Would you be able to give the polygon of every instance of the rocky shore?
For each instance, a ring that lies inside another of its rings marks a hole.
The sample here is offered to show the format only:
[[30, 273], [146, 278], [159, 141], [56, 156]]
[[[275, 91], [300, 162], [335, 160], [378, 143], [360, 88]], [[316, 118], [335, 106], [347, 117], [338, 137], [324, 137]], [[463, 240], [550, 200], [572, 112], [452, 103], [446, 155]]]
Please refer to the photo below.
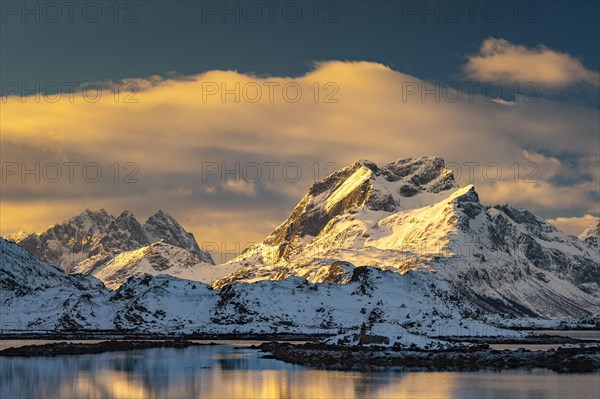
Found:
[[208, 345], [184, 340], [162, 340], [154, 341], [148, 340], [140, 341], [118, 340], [111, 340], [97, 343], [71, 343], [63, 342], [38, 345], [29, 345], [25, 346], [8, 348], [0, 351], [0, 356], [19, 356], [23, 357], [46, 356], [71, 355], [95, 354], [107, 352], [157, 348], [183, 348], [198, 345]]
[[[565, 344], [564, 339], [561, 347], [544, 351], [521, 349], [512, 351], [491, 349], [487, 343], [478, 342], [466, 347], [455, 347], [447, 349], [422, 349], [386, 347], [377, 345], [351, 346], [310, 342], [306, 343], [268, 342], [249, 348], [255, 348], [267, 353], [266, 357], [320, 369], [351, 370], [373, 370], [394, 368], [428, 370], [473, 370], [486, 369], [543, 368], [561, 372], [589, 372], [600, 371], [600, 343], [582, 342]], [[196, 345], [212, 345], [209, 341], [201, 343], [185, 339], [147, 339], [113, 339], [95, 343], [74, 343], [62, 342], [39, 345], [30, 345], [0, 350], [0, 356], [21, 356], [26, 357], [95, 354], [113, 351], [123, 351], [156, 348], [184, 348]], [[532, 344], [531, 339], [513, 340], [507, 342]], [[534, 343], [540, 343], [536, 338]]]
[[323, 369], [348, 370], [372, 370], [386, 368], [398, 368], [428, 370], [470, 370], [487, 369], [544, 368], [560, 372], [591, 372], [600, 370], [600, 346], [596, 344], [565, 345], [557, 350], [539, 351], [532, 351], [521, 349], [514, 351], [505, 350], [501, 351], [482, 347], [446, 350], [396, 350], [388, 348], [366, 347], [349, 347], [337, 345], [328, 345], [309, 343], [299, 345], [271, 342], [258, 346], [263, 351], [269, 353], [268, 357], [291, 363]]
[[107, 331], [92, 330], [88, 331], [62, 331], [58, 332], [54, 331], [32, 332], [5, 332], [0, 335], [0, 340], [112, 340], [137, 340], [141, 341], [146, 340], [246, 340], [269, 341], [316, 341], [331, 336], [331, 334], [306, 334], [284, 333], [213, 333], [162, 334], [150, 333], [143, 333], [132, 331], [106, 330]]

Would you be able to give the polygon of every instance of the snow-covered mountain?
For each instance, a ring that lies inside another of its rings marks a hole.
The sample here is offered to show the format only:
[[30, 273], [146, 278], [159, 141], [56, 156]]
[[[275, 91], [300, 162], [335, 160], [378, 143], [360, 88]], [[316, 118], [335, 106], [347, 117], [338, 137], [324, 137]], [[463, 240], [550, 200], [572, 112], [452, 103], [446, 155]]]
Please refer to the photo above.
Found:
[[254, 284], [234, 284], [217, 291], [205, 284], [164, 275], [133, 277], [115, 291], [107, 289], [95, 278], [87, 276], [69, 276], [57, 267], [37, 260], [17, 245], [0, 238], [1, 253], [0, 278], [3, 283], [0, 287], [0, 330], [7, 332], [95, 330], [111, 330], [162, 333], [178, 332], [231, 333], [327, 333], [332, 334], [359, 329], [363, 325], [370, 329], [382, 324], [400, 334], [404, 333], [421, 335], [424, 342], [429, 342], [428, 336], [459, 336], [514, 335], [515, 333], [498, 329], [476, 319], [481, 315], [450, 283], [439, 280], [433, 281], [421, 272], [411, 272], [405, 275], [371, 268], [355, 268], [347, 284], [327, 283], [313, 284], [299, 278], [290, 278], [283, 281], [264, 281]]
[[139, 249], [161, 240], [174, 246], [184, 249], [204, 263], [214, 264], [209, 253], [201, 251], [193, 235], [185, 230], [170, 216], [161, 210], [149, 218], [142, 226], [131, 212], [124, 211], [117, 218], [109, 214], [102, 208], [99, 212], [87, 210], [63, 223], [57, 224], [40, 234], [21, 232], [5, 237], [16, 242], [37, 258], [44, 261], [61, 266], [68, 273], [94, 274], [120, 253]]
[[185, 279], [210, 283], [234, 271], [235, 266], [229, 265], [216, 266], [211, 263], [207, 263], [194, 252], [169, 244], [163, 241], [159, 241], [139, 249], [120, 253], [105, 264], [94, 269], [92, 275], [102, 281], [108, 287], [114, 289], [126, 282], [130, 277], [141, 276], [145, 274], [152, 275], [166, 274]]
[[441, 158], [426, 157], [404, 159], [380, 167], [368, 161], [360, 161], [314, 184], [286, 221], [261, 243], [254, 246], [230, 263], [239, 265], [241, 269], [214, 283], [215, 288], [242, 281], [279, 280], [294, 276], [303, 277], [313, 282], [348, 282], [355, 266], [373, 266], [402, 274], [412, 270], [426, 271], [430, 279], [450, 282], [482, 310], [509, 314], [547, 317], [578, 316], [600, 311], [600, 254], [574, 237], [568, 236], [528, 211], [504, 205], [484, 207], [472, 185], [460, 189]]
[[[443, 160], [439, 158], [422, 158], [418, 159], [406, 159], [391, 163], [380, 169], [373, 162], [361, 161], [332, 174], [322, 181], [316, 182], [292, 212], [289, 218], [282, 224], [262, 243], [252, 248], [240, 258], [231, 262], [247, 259], [254, 255], [269, 263], [291, 259], [304, 249], [306, 243], [326, 230], [339, 219], [341, 215], [353, 214], [361, 208], [376, 217], [430, 205], [445, 198], [458, 187], [451, 172], [444, 168]], [[336, 246], [332, 241], [331, 245]]]
[[596, 221], [591, 223], [578, 237], [580, 239], [597, 248], [599, 246], [600, 236], [600, 217]]
[[86, 306], [84, 313], [90, 319], [90, 325], [101, 329], [105, 324], [99, 324], [98, 320], [109, 317], [109, 312], [105, 303], [108, 303], [108, 291], [100, 281], [90, 276], [76, 275], [68, 275], [59, 267], [36, 259], [28, 252], [19, 246], [0, 237], [0, 316], [0, 329], [5, 331], [12, 330], [34, 330], [43, 329], [50, 323], [58, 330], [76, 329], [80, 325], [75, 319], [85, 317], [80, 311], [81, 305], [70, 303], [74, 300]]
[[505, 205], [483, 206], [473, 186], [459, 187], [441, 158], [402, 159], [382, 167], [362, 160], [314, 184], [286, 221], [267, 238], [224, 266], [209, 266], [190, 242], [181, 238], [182, 230], [164, 214], [140, 226], [128, 212], [115, 219], [104, 212], [87, 212], [38, 236], [19, 237], [45, 256], [64, 262], [64, 248], [74, 248], [77, 262], [68, 269], [94, 275], [116, 290], [109, 290], [92, 276], [68, 276], [60, 269], [38, 260], [12, 243], [0, 239], [2, 254], [0, 297], [0, 315], [9, 330], [115, 329], [163, 333], [172, 332], [246, 333], [250, 332], [343, 333], [367, 326], [372, 333], [380, 328], [430, 336], [511, 334], [495, 329], [481, 320], [502, 319], [504, 315], [552, 318], [583, 317], [600, 312], [600, 254], [587, 242], [565, 234], [528, 211]]
[[9, 242], [0, 237], [0, 291], [10, 291], [22, 295], [34, 291], [57, 287], [74, 290], [78, 290], [99, 289], [104, 288], [102, 283], [93, 278], [80, 275], [70, 276], [57, 266], [38, 260], [25, 250], [17, 245]]

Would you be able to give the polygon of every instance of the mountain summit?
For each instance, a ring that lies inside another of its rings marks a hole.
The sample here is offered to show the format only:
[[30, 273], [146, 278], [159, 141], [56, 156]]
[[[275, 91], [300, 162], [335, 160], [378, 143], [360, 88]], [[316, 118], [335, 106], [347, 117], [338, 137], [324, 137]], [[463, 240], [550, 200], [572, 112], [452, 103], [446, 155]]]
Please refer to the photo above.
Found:
[[168, 244], [187, 250], [202, 262], [214, 264], [210, 254], [200, 250], [193, 235], [182, 228], [176, 220], [162, 210], [152, 215], [142, 226], [131, 212], [125, 210], [117, 217], [110, 215], [103, 209], [96, 211], [86, 210], [81, 214], [61, 223], [55, 225], [39, 235], [34, 233], [18, 233], [5, 237], [16, 242], [38, 259], [61, 267], [69, 273], [92, 274], [106, 264], [114, 257], [120, 253], [139, 249], [161, 240]]
[[425, 157], [402, 159], [380, 167], [369, 161], [360, 161], [315, 183], [292, 212], [289, 218], [261, 243], [252, 247], [231, 262], [239, 265], [240, 269], [212, 285], [219, 288], [239, 281], [278, 280], [293, 276], [306, 278], [310, 281], [347, 283], [357, 266], [373, 266], [403, 274], [411, 272], [424, 273], [434, 280], [449, 281], [482, 310], [525, 316], [541, 316], [545, 317], [578, 316], [600, 311], [600, 255], [593, 248], [574, 237], [568, 236], [526, 210], [505, 205], [483, 206], [473, 186], [459, 187], [441, 158]]
[[282, 224], [257, 248], [249, 250], [252, 252], [267, 248], [268, 252], [263, 254], [272, 262], [292, 259], [307, 238], [316, 237], [334, 220], [341, 215], [360, 209], [370, 212], [394, 213], [432, 204], [444, 198], [458, 188], [451, 171], [445, 168], [443, 159], [435, 157], [400, 159], [380, 168], [373, 162], [361, 160], [328, 176], [324, 180], [314, 183], [308, 192], [294, 209], [288, 219]]

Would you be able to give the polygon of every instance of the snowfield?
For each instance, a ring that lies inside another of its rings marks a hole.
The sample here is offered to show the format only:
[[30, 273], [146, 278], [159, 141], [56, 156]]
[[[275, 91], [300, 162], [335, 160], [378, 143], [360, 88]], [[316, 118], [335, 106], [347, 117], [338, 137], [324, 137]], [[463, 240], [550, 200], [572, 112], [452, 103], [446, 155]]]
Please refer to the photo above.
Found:
[[[0, 238], [0, 246], [3, 260], [0, 276], [4, 283], [0, 292], [2, 328], [3, 332], [95, 330], [110, 330], [164, 334], [169, 333], [275, 333], [336, 334], [365, 326], [377, 332], [381, 323], [409, 334], [436, 336], [481, 336], [514, 335], [518, 333], [499, 329], [478, 320], [480, 312], [461, 297], [447, 282], [433, 282], [422, 272], [411, 272], [404, 275], [367, 267], [356, 268], [347, 284], [329, 283], [314, 284], [300, 278], [293, 277], [280, 281], [263, 281], [252, 284], [244, 283], [230, 285], [218, 291], [206, 284], [164, 275], [132, 278], [116, 290], [105, 288], [100, 281], [88, 276], [70, 276], [54, 266], [37, 260], [15, 244]], [[44, 275], [57, 272], [50, 285], [34, 288], [30, 284], [47, 280]], [[16, 274], [12, 271], [20, 266], [17, 261], [30, 266], [26, 273]]]

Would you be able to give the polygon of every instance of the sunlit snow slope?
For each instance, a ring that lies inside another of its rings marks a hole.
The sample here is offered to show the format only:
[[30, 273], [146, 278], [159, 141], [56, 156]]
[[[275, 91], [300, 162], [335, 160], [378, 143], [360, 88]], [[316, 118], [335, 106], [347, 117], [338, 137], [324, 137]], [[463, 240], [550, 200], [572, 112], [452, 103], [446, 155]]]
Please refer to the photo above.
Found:
[[241, 268], [215, 283], [216, 288], [241, 281], [278, 280], [293, 276], [303, 277], [313, 282], [347, 282], [355, 266], [373, 266], [403, 274], [411, 270], [425, 272], [430, 278], [449, 281], [461, 290], [469, 299], [483, 310], [518, 315], [551, 317], [580, 316], [600, 311], [600, 255], [592, 246], [564, 233], [524, 209], [517, 209], [507, 205], [483, 206], [473, 186], [459, 188], [441, 158], [426, 157], [403, 159], [380, 167], [368, 161], [360, 161], [314, 184], [293, 211], [290, 217], [262, 242], [230, 262]]

